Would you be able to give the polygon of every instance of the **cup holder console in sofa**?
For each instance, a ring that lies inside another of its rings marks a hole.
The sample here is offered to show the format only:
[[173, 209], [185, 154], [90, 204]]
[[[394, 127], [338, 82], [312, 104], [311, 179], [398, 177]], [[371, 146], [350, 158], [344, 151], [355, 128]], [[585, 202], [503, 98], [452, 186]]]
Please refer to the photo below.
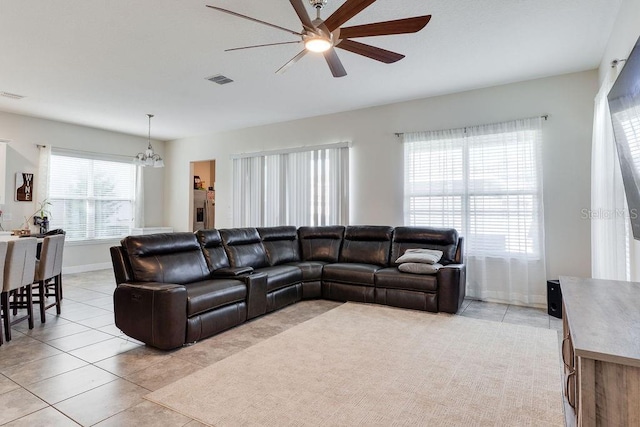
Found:
[[[436, 312], [457, 313], [465, 296], [465, 266], [463, 262], [463, 240], [455, 230], [419, 227], [355, 226], [283, 227], [201, 230], [195, 233], [176, 233], [130, 236], [123, 239], [120, 246], [110, 248], [117, 286], [114, 295], [115, 324], [126, 335], [161, 349], [171, 349], [206, 338], [256, 317], [304, 299], [322, 298], [341, 301], [354, 301]], [[410, 248], [438, 249], [444, 253], [440, 263], [444, 265], [435, 275], [406, 274], [398, 270], [395, 260]]]

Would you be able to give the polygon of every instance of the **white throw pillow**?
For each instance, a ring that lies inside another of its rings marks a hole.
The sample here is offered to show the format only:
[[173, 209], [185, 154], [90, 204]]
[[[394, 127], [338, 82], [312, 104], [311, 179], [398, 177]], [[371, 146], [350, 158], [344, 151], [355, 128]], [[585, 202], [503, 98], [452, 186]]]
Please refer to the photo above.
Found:
[[403, 263], [398, 266], [399, 270], [403, 272], [417, 274], [436, 274], [442, 265], [437, 263], [433, 264], [417, 263]]
[[442, 258], [443, 252], [438, 250], [424, 249], [407, 249], [404, 254], [397, 259], [395, 263], [416, 263], [435, 264]]

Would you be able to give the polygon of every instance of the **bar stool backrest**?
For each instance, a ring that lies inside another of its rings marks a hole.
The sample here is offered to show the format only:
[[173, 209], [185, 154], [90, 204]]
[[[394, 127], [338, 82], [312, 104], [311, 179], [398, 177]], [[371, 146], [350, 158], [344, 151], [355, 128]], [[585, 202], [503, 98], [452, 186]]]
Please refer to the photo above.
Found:
[[8, 242], [4, 272], [3, 292], [7, 292], [11, 290], [32, 284], [35, 271], [37, 240], [36, 238], [21, 238], [16, 240], [12, 240]]
[[[6, 241], [0, 241], [0, 271], [4, 271], [8, 246], [8, 242]], [[0, 291], [4, 290], [3, 289], [4, 281], [4, 275], [0, 273]]]
[[62, 266], [63, 252], [65, 236], [64, 234], [57, 234], [59, 235], [48, 236], [44, 238], [40, 257], [35, 274], [35, 281], [46, 280], [61, 274]]

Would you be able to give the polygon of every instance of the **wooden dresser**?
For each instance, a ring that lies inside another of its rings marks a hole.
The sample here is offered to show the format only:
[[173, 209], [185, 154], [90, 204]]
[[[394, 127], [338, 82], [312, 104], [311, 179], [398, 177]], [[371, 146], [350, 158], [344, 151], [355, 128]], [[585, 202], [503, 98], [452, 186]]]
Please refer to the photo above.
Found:
[[565, 413], [568, 426], [640, 426], [640, 283], [568, 277], [560, 277], [564, 308], [562, 354], [564, 366], [564, 384]]

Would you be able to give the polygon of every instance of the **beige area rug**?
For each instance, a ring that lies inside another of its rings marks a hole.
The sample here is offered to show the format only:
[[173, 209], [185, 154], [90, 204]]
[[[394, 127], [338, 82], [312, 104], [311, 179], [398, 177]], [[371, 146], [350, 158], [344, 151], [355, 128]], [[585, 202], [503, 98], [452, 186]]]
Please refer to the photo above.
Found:
[[398, 309], [376, 305], [347, 303], [244, 350], [146, 396], [150, 400], [212, 426], [263, 425], [414, 425], [461, 426], [465, 425], [545, 426], [564, 425], [557, 335], [555, 331], [448, 315]]

